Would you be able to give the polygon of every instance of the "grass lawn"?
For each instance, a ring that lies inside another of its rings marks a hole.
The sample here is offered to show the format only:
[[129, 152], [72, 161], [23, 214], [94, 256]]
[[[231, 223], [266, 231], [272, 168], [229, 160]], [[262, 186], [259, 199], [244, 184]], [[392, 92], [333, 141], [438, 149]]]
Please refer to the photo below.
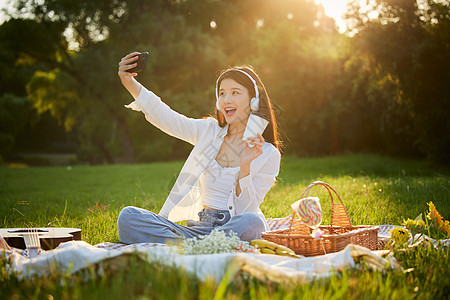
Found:
[[[183, 271], [156, 264], [143, 264], [135, 258], [129, 259], [127, 267], [100, 277], [77, 275], [54, 274], [50, 278], [30, 280], [23, 282], [5, 272], [4, 263], [0, 272], [0, 299], [51, 299], [99, 299], [103, 298], [164, 299], [249, 299], [266, 299], [381, 298], [448, 298], [450, 293], [450, 271], [449, 250], [423, 249], [395, 253], [401, 264], [409, 272], [389, 272], [384, 274], [367, 270], [353, 270], [345, 271], [325, 281], [316, 281], [312, 284], [291, 288], [278, 286], [272, 283], [256, 281], [243, 275], [230, 284], [224, 292], [213, 281], [203, 282]], [[52, 226], [81, 228], [84, 241], [93, 244], [107, 241], [118, 242], [116, 220], [121, 207], [132, 205], [158, 212], [162, 205], [183, 162], [169, 162], [135, 165], [16, 168], [0, 168], [0, 227]], [[427, 209], [427, 202], [432, 201], [446, 220], [450, 218], [450, 170], [427, 162], [395, 159], [374, 155], [357, 155], [307, 159], [288, 157], [283, 158], [280, 175], [275, 186], [268, 194], [261, 208], [267, 217], [282, 217], [290, 214], [290, 204], [296, 201], [305, 188], [315, 180], [322, 180], [330, 184], [337, 190], [346, 206], [353, 224], [400, 224], [405, 218], [414, 218]], [[330, 223], [329, 214], [330, 201], [325, 189], [316, 186], [310, 193], [320, 198], [326, 224]]]

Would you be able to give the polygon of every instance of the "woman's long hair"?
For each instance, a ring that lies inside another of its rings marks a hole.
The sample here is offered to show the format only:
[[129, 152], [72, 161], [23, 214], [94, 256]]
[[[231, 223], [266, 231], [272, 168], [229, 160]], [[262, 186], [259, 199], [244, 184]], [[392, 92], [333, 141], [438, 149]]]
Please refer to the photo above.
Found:
[[[281, 152], [282, 145], [278, 135], [276, 119], [269, 96], [264, 85], [256, 73], [251, 66], [241, 66], [239, 67], [229, 68], [222, 71], [218, 78], [217, 87], [219, 89], [222, 80], [228, 78], [233, 80], [245, 87], [248, 91], [251, 99], [256, 96], [253, 82], [244, 74], [235, 70], [238, 69], [244, 71], [252, 77], [256, 81], [259, 93], [259, 111], [269, 117], [270, 120], [263, 134], [264, 140], [272, 144]], [[227, 125], [224, 115], [215, 108], [215, 117], [222, 128]]]

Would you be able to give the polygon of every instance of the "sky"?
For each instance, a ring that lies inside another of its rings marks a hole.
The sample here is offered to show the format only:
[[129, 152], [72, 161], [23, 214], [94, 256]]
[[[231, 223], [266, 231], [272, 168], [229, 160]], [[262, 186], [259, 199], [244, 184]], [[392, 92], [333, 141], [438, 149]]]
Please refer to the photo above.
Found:
[[340, 32], [346, 31], [345, 30], [345, 25], [341, 17], [344, 13], [346, 9], [346, 4], [351, 1], [349, 0], [315, 0], [313, 1], [317, 4], [322, 4], [325, 10], [325, 14], [334, 19], [338, 27]]
[[[335, 19], [337, 24], [340, 29], [340, 31], [343, 31], [345, 26], [341, 18], [342, 15], [345, 11], [346, 3], [350, 1], [351, 0], [314, 0], [314, 2], [318, 4], [322, 4], [324, 6], [325, 12], [327, 15]], [[9, 1], [7, 0], [0, 0], [0, 9], [1, 9], [7, 6]], [[0, 11], [0, 24], [4, 22], [4, 17], [2, 13]]]
[[8, 6], [7, 0], [0, 0], [0, 24], [4, 22], [4, 16], [2, 12], [1, 13], [1, 9], [2, 9]]

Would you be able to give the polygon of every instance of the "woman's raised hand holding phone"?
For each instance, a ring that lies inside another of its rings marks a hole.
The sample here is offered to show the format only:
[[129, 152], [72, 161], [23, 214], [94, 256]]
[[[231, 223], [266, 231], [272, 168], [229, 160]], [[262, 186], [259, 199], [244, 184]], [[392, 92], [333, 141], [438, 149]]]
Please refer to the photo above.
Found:
[[125, 76], [126, 77], [133, 77], [137, 75], [137, 73], [131, 73], [126, 71], [129, 70], [137, 66], [136, 60], [137, 62], [139, 53], [141, 52], [132, 52], [123, 57], [119, 63], [119, 69], [118, 74], [121, 79]]
[[124, 87], [129, 91], [132, 96], [136, 99], [140, 92], [141, 86], [134, 78], [138, 73], [131, 73], [126, 71], [138, 66], [136, 62], [138, 60], [140, 52], [132, 52], [121, 59], [119, 63], [119, 67], [118, 74]]

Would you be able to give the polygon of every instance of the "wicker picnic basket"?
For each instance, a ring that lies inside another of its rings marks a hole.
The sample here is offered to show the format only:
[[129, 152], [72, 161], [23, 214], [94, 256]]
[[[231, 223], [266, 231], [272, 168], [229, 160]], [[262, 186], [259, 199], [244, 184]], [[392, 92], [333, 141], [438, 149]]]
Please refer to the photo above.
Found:
[[[295, 211], [291, 217], [290, 224], [288, 229], [281, 229], [262, 233], [262, 237], [266, 240], [271, 241], [286, 246], [291, 249], [297, 254], [308, 256], [314, 256], [337, 252], [345, 248], [349, 244], [356, 244], [374, 250], [378, 250], [378, 227], [374, 226], [352, 226], [347, 210], [338, 194], [328, 183], [317, 181], [307, 187], [299, 199], [301, 199], [307, 196], [311, 188], [315, 186], [322, 186], [326, 188], [331, 198], [331, 224], [326, 226], [318, 226], [324, 232], [319, 240], [311, 236], [312, 229], [306, 225], [299, 219], [295, 217]], [[339, 203], [335, 203], [333, 195], [337, 196]]]

